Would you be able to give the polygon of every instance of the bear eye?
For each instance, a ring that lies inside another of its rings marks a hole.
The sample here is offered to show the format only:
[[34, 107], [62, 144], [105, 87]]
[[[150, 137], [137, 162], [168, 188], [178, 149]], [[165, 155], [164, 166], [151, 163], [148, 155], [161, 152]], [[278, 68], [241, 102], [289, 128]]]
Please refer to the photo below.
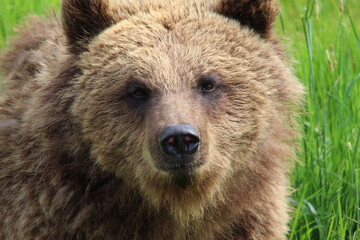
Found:
[[206, 92], [210, 92], [214, 90], [215, 90], [215, 83], [211, 82], [205, 82], [207, 83], [203, 83], [201, 87], [202, 91]]
[[142, 99], [143, 100], [147, 98], [149, 94], [149, 93], [148, 89], [142, 86], [136, 85], [135, 86], [131, 86], [129, 90], [130, 95], [134, 98], [138, 99]]
[[132, 93], [133, 97], [136, 98], [141, 99], [146, 97], [146, 91], [145, 93], [144, 89], [140, 88], [135, 89]]
[[202, 76], [199, 82], [199, 89], [204, 93], [209, 93], [214, 91], [215, 89], [216, 91], [217, 86], [219, 83], [219, 78], [214, 74], [209, 74], [205, 76]]

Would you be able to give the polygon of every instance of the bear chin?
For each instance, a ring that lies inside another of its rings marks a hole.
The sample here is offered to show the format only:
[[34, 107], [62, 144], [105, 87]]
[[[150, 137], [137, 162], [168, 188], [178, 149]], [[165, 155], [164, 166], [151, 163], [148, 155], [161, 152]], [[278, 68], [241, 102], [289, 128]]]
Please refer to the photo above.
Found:
[[170, 173], [172, 178], [172, 183], [173, 181], [174, 185], [178, 186], [182, 188], [186, 188], [186, 187], [190, 186], [193, 181], [194, 178], [196, 177], [193, 170], [184, 168], [179, 168], [181, 169], [176, 169], [174, 172]]
[[190, 170], [188, 169], [179, 169], [175, 172], [162, 171], [157, 169], [152, 168], [152, 170], [137, 173], [136, 175], [142, 177], [136, 181], [139, 183], [140, 190], [147, 201], [152, 207], [152, 209], [159, 210], [164, 209], [169, 212], [173, 219], [184, 222], [202, 218], [206, 209], [215, 207], [219, 204], [223, 203], [226, 189], [224, 186], [224, 181], [226, 181], [225, 175], [228, 175], [226, 169], [222, 168], [213, 168], [209, 165], [206, 164], [198, 168]]

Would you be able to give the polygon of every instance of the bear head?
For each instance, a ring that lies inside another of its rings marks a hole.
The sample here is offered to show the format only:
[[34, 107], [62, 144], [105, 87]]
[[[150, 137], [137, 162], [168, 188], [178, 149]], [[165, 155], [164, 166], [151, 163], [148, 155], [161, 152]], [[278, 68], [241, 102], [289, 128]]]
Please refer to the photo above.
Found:
[[[107, 171], [113, 172], [131, 188], [138, 189], [153, 206], [159, 208], [165, 207], [178, 216], [197, 216], [209, 206], [218, 204], [227, 198], [228, 186], [235, 186], [227, 183], [236, 181], [235, 185], [243, 188], [244, 196], [266, 169], [263, 158], [259, 157], [270, 143], [281, 149], [287, 140], [282, 133], [289, 127], [285, 124], [291, 117], [288, 109], [295, 104], [302, 89], [284, 62], [284, 58], [271, 34], [271, 28], [278, 12], [276, 0], [234, 0], [190, 1], [183, 0], [157, 1], [150, 0], [136, 1], [64, 0], [62, 8], [63, 27], [66, 35], [69, 53], [75, 56], [80, 73], [75, 79], [76, 95], [71, 112], [81, 127], [83, 138], [91, 147], [91, 156], [98, 166]], [[240, 174], [245, 177], [234, 178]]]

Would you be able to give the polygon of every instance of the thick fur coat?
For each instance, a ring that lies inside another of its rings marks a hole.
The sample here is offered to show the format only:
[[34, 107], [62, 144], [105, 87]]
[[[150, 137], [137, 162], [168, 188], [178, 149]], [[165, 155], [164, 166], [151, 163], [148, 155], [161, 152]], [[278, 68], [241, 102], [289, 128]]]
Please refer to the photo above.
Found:
[[[289, 207], [286, 198], [289, 189], [288, 174], [295, 156], [296, 123], [294, 118], [301, 102], [302, 87], [289, 68], [278, 42], [272, 33], [272, 26], [278, 12], [277, 2], [273, 0], [117, 0], [63, 0], [61, 19], [53, 18], [46, 21], [31, 17], [3, 55], [4, 89], [0, 99], [0, 239], [104, 240], [145, 239], [159, 240], [286, 239]], [[188, 164], [176, 163], [171, 170], [157, 138], [166, 125], [189, 124], [199, 133], [199, 147]]]

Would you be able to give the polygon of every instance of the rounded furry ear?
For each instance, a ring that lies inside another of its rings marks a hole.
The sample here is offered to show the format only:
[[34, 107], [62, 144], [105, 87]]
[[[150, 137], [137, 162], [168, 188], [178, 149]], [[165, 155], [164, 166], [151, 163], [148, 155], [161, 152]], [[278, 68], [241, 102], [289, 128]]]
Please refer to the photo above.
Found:
[[258, 33], [264, 38], [269, 38], [271, 34], [271, 29], [274, 22], [278, 14], [279, 10], [278, 0], [220, 0], [215, 9], [216, 12], [227, 17], [238, 20], [242, 25], [245, 25], [253, 29]]
[[62, 0], [62, 24], [70, 46], [70, 50], [74, 53], [79, 53], [86, 49], [86, 45], [97, 35], [102, 31], [111, 26], [115, 21], [111, 14], [109, 4], [106, 0]]

